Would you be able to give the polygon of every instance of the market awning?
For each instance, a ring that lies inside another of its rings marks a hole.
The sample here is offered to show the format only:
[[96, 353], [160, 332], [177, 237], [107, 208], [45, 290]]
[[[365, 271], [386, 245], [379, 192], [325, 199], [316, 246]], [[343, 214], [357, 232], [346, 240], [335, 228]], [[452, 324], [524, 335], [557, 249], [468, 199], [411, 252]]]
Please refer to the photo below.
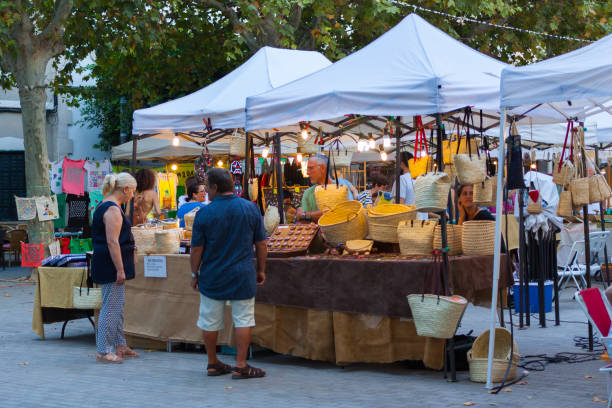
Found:
[[[201, 145], [184, 139], [180, 139], [180, 143], [177, 147], [172, 144], [174, 134], [161, 134], [149, 137], [137, 141], [137, 147], [136, 151], [138, 160], [184, 160], [199, 156], [204, 148]], [[124, 160], [132, 160], [133, 142], [129, 141], [118, 146], [112, 147], [111, 156], [113, 161]], [[229, 148], [229, 144], [219, 143], [209, 145], [209, 151], [213, 154], [227, 154]]]

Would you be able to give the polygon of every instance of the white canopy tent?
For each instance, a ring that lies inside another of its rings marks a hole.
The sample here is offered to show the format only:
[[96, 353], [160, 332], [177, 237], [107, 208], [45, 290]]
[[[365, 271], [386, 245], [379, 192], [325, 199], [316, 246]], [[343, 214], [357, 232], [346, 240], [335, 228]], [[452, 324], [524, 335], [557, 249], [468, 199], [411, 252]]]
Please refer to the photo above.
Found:
[[244, 63], [233, 71], [217, 81], [200, 90], [186, 96], [148, 108], [134, 111], [132, 134], [152, 134], [166, 132], [201, 132], [206, 128], [203, 119], [210, 119], [212, 127], [216, 129], [245, 128], [245, 101], [248, 96], [256, 95], [285, 84], [328, 66], [332, 63], [318, 52], [293, 50], [263, 47]]
[[[138, 141], [136, 151], [136, 157], [140, 160], [179, 160], [199, 156], [204, 148], [201, 145], [188, 140], [183, 139], [178, 146], [173, 146], [172, 141], [174, 134], [170, 133], [162, 133]], [[130, 141], [111, 148], [111, 156], [113, 161], [126, 160], [132, 160], [133, 143]], [[230, 146], [226, 143], [214, 143], [209, 146], [209, 151], [213, 154], [226, 154]]]
[[[500, 84], [501, 94], [500, 102], [501, 112], [501, 124], [505, 122], [506, 110], [527, 110], [543, 105], [556, 111], [567, 120], [576, 120], [584, 122], [586, 118], [602, 112], [612, 114], [612, 34], [591, 44], [560, 56], [522, 67], [507, 67], [502, 71]], [[487, 380], [487, 387], [492, 388], [491, 376], [494, 349], [498, 283], [499, 275], [501, 243], [501, 212], [496, 215], [496, 228], [491, 317]], [[498, 158], [500, 168], [504, 167], [504, 128], [500, 126]], [[502, 202], [503, 172], [498, 172], [497, 195], [497, 203]]]
[[247, 130], [265, 129], [302, 122], [334, 118], [349, 114], [372, 115], [412, 116], [447, 112], [467, 106], [496, 112], [499, 105], [499, 75], [505, 64], [472, 49], [447, 35], [415, 14], [410, 14], [394, 27], [365, 47], [327, 67], [286, 85], [259, 95], [247, 98]]

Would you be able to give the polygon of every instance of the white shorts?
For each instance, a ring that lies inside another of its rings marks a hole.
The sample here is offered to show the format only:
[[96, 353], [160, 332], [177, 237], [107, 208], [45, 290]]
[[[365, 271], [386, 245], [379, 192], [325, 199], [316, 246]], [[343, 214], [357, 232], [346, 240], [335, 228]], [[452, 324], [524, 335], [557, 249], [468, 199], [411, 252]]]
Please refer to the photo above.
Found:
[[[226, 301], [208, 298], [200, 293], [200, 298], [199, 317], [197, 322], [197, 326], [204, 331], [218, 331], [224, 328], [224, 314]], [[251, 327], [255, 326], [254, 311], [255, 297], [243, 300], [229, 300], [232, 310], [232, 319], [235, 327]]]

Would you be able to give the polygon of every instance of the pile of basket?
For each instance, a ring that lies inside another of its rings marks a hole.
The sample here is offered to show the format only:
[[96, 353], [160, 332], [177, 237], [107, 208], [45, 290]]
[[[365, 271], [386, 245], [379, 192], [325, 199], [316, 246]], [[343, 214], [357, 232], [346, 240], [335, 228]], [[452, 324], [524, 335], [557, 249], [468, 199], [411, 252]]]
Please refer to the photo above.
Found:
[[[520, 358], [517, 345], [512, 339], [511, 333], [506, 328], [496, 328], [495, 334], [494, 351], [492, 369], [492, 382], [502, 382], [511, 359], [510, 367], [506, 381], [510, 381], [516, 378], [517, 368]], [[490, 331], [486, 330], [476, 339], [467, 355], [469, 367], [470, 380], [476, 382], [486, 383], [489, 346], [489, 335]]]
[[147, 223], [140, 226], [134, 227], [131, 229], [138, 253], [147, 255], [152, 254], [178, 254], [180, 249], [180, 243], [183, 232], [181, 228], [174, 228], [174, 223], [168, 223], [164, 225], [155, 225]]
[[325, 213], [319, 218], [318, 223], [327, 241], [333, 245], [337, 245], [352, 240], [361, 240], [366, 237], [368, 230], [368, 225], [363, 207], [359, 201], [352, 200], [350, 201], [345, 201], [337, 205]]
[[375, 241], [386, 243], [399, 243], [398, 234], [398, 225], [403, 221], [407, 221], [416, 219], [416, 207], [402, 204], [382, 204], [368, 209], [367, 214], [367, 221], [369, 238]]

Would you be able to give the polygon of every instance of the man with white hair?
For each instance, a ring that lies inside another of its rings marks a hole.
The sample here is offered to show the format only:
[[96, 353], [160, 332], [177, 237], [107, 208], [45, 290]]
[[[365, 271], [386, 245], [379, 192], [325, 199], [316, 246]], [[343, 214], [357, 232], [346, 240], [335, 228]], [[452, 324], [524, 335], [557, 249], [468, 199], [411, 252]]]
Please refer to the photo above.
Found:
[[[315, 197], [314, 192], [317, 185], [325, 183], [328, 158], [323, 155], [318, 154], [309, 158], [307, 165], [307, 173], [312, 186], [303, 193], [302, 200], [302, 204], [297, 213], [297, 219], [303, 221], [317, 221], [323, 213], [318, 207]], [[338, 177], [338, 184], [343, 185], [348, 187], [348, 199], [353, 200], [358, 194], [354, 186], [348, 181]], [[334, 184], [335, 181], [330, 174], [327, 184]]]

